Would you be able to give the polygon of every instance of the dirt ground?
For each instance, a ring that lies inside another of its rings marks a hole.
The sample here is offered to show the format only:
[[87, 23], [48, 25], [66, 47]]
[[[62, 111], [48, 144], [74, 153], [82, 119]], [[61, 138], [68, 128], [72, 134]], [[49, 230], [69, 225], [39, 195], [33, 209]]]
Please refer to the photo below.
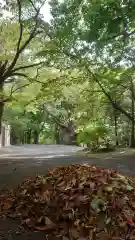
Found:
[[[88, 156], [84, 156], [84, 153], [79, 153], [75, 155], [71, 156], [56, 157], [51, 159], [44, 158], [34, 159], [30, 158], [20, 159], [0, 159], [0, 190], [2, 191], [6, 188], [11, 188], [15, 186], [20, 182], [26, 178], [40, 174], [44, 174], [48, 169], [51, 169], [57, 166], [63, 165], [67, 165], [73, 163], [89, 163], [101, 167], [118, 169], [121, 172], [128, 175], [135, 176], [135, 150], [122, 149], [115, 152], [104, 154], [88, 154]], [[20, 225], [20, 222], [12, 219], [3, 219], [1, 216], [0, 221], [0, 240], [34, 240], [41, 239], [39, 240], [52, 239], [50, 240], [57, 239], [52, 236], [50, 238], [42, 232], [37, 232], [23, 229]]]

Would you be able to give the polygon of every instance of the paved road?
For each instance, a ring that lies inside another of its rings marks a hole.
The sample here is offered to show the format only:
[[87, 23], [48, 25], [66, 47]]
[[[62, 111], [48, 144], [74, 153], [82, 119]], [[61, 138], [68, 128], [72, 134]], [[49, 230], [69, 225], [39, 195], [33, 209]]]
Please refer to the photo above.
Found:
[[4, 147], [0, 149], [0, 159], [5, 158], [11, 158], [15, 157], [17, 159], [23, 158], [22, 159], [31, 157], [34, 158], [54, 158], [57, 156], [59, 157], [72, 155], [74, 153], [79, 150], [83, 149], [83, 147], [72, 146], [64, 145], [42, 145], [28, 144], [24, 144], [26, 145], [16, 146]]
[[112, 155], [110, 153], [109, 157], [105, 157], [107, 156], [102, 154], [98, 155], [93, 155], [89, 158], [77, 152], [84, 148], [74, 146], [56, 145], [23, 145], [21, 146], [12, 146], [8, 148], [4, 148], [0, 149], [0, 189], [9, 187], [9, 188], [17, 184], [25, 178], [30, 176], [34, 176], [38, 174], [43, 174], [49, 169], [62, 165], [66, 165], [74, 163], [88, 163], [96, 165], [102, 167], [119, 169], [120, 171], [129, 175], [135, 175], [135, 151], [131, 154], [125, 155], [126, 156], [116, 154]]
[[75, 146], [55, 145], [36, 145], [33, 144], [29, 145], [25, 145], [17, 146], [5, 147], [1, 149], [0, 150], [0, 189], [4, 187], [10, 187], [15, 185], [26, 177], [33, 176], [40, 173], [44, 174], [47, 170], [60, 165], [75, 162], [73, 161], [77, 159], [76, 152], [84, 148]]
[[[4, 148], [0, 149], [0, 189], [5, 188], [9, 188], [15, 186], [25, 178], [30, 176], [34, 176], [37, 174], [44, 174], [48, 170], [60, 165], [67, 165], [71, 163], [88, 163], [96, 165], [102, 167], [119, 169], [120, 171], [129, 175], [135, 176], [135, 152], [131, 153], [132, 154], [120, 155], [116, 154], [107, 156], [102, 154], [97, 156], [98, 155], [92, 155], [90, 158], [86, 157], [76, 151], [83, 149], [78, 147], [73, 146], [51, 145], [24, 145], [22, 146], [13, 146], [9, 148]], [[52, 240], [56, 238], [45, 238], [44, 233], [27, 232], [26, 231], [20, 235], [16, 234], [19, 230], [19, 223], [11, 220], [12, 219], [6, 220], [0, 219], [0, 240], [24, 240], [38, 240], [36, 239], [45, 240], [45, 239]]]

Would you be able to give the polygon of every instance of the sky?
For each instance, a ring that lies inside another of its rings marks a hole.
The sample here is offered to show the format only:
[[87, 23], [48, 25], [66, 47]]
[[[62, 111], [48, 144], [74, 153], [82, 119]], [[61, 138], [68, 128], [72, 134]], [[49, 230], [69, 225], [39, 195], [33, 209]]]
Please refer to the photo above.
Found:
[[50, 12], [50, 7], [48, 3], [48, 1], [46, 1], [45, 5], [42, 7], [41, 12], [43, 14], [44, 18], [45, 21], [49, 22], [51, 19], [52, 18]]
[[[43, 14], [44, 18], [45, 21], [49, 22], [51, 19], [52, 18], [50, 12], [50, 7], [48, 3], [48, 2], [47, 0], [44, 6], [43, 6], [41, 10], [41, 14]], [[9, 12], [5, 11], [4, 12], [4, 17], [10, 16], [11, 14]], [[0, 0], [0, 3], [3, 3], [3, 0]]]

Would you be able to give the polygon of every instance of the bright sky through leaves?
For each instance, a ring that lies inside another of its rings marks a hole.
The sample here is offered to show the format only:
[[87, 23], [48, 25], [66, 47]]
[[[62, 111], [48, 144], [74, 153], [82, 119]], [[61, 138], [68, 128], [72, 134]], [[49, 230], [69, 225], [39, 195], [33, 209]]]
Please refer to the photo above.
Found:
[[[41, 10], [41, 14], [43, 14], [44, 18], [45, 21], [49, 22], [51, 20], [50, 7], [48, 3], [48, 2], [47, 0], [44, 6], [43, 6]], [[4, 13], [4, 17], [12, 16], [11, 15], [11, 13], [10, 13], [5, 10]], [[0, 3], [3, 3], [3, 0], [0, 0]]]

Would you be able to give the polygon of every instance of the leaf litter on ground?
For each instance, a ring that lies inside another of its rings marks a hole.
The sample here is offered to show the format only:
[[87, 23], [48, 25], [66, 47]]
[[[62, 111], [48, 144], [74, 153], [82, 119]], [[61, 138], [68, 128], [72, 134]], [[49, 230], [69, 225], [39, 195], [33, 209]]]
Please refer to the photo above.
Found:
[[82, 165], [71, 165], [64, 167], [58, 167], [49, 172], [44, 176], [38, 176], [34, 179], [28, 179], [14, 189], [6, 193], [0, 194], [0, 211], [1, 215], [17, 218], [19, 217], [23, 226], [36, 229], [42, 231], [48, 232], [64, 240], [75, 240], [73, 239], [85, 240], [89, 239], [96, 240], [116, 240], [127, 239], [131, 240], [135, 239], [135, 179], [119, 174], [117, 171], [109, 169], [101, 169], [85, 164]]

